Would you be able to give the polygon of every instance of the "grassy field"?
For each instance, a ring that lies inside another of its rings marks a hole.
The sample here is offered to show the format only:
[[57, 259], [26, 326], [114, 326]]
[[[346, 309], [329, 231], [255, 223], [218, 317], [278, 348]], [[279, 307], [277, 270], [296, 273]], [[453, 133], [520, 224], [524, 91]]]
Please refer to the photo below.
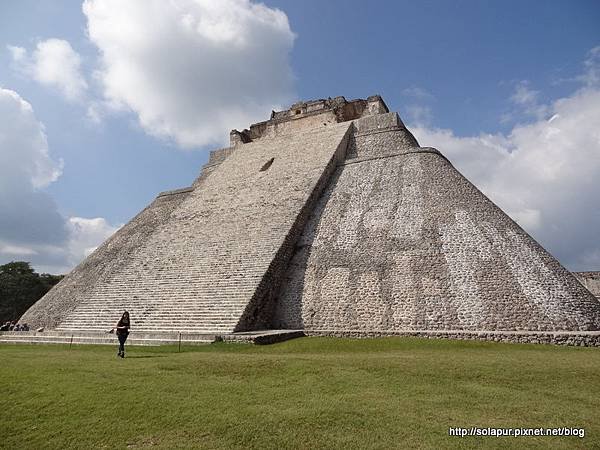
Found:
[[[126, 360], [116, 359], [116, 347], [88, 346], [0, 346], [0, 447], [7, 448], [338, 448], [349, 449], [384, 448], [600, 448], [600, 349], [398, 338], [364, 340], [305, 338], [270, 346], [223, 344], [184, 349], [180, 354], [175, 347], [129, 348]], [[447, 429], [457, 427], [584, 427], [586, 437], [450, 437]]]

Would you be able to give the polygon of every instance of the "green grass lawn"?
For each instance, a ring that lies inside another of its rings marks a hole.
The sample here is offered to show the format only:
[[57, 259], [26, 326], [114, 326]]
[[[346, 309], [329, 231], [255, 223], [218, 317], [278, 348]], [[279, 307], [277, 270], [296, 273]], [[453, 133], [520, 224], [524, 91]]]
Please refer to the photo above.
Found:
[[[129, 348], [126, 360], [116, 358], [116, 347], [0, 345], [0, 448], [42, 448], [340, 448], [345, 449], [388, 448], [600, 448], [600, 349], [400, 338], [366, 340], [305, 338], [270, 346], [223, 344], [184, 348], [179, 354], [176, 347]], [[585, 427], [585, 437], [449, 437], [448, 428], [455, 427]]]

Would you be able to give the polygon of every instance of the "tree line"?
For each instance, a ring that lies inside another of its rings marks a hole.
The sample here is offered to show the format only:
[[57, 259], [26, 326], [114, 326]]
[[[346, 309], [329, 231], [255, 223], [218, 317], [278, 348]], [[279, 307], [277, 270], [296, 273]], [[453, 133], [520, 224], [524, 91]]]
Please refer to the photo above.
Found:
[[29, 262], [19, 261], [15, 261], [0, 266], [0, 324], [10, 320], [17, 320], [31, 306], [45, 294], [65, 276], [63, 275], [39, 274], [31, 267]]

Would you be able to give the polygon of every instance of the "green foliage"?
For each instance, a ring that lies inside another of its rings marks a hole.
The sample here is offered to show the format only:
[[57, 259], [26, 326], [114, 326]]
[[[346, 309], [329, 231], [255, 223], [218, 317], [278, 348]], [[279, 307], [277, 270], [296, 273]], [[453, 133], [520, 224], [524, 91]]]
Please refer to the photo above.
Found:
[[29, 263], [19, 261], [0, 265], [0, 324], [8, 320], [16, 320], [31, 306], [64, 277], [62, 276], [36, 273]]
[[[599, 349], [400, 338], [366, 340], [305, 338], [268, 346], [217, 344], [186, 348], [179, 354], [176, 347], [128, 347], [125, 360], [117, 359], [115, 347], [89, 346], [44, 346], [0, 345], [0, 411], [5, 411], [0, 422], [1, 448], [110, 448], [307, 449], [512, 448], [517, 449], [600, 448], [600, 353]], [[450, 437], [448, 427], [576, 427], [585, 429], [585, 437]]]

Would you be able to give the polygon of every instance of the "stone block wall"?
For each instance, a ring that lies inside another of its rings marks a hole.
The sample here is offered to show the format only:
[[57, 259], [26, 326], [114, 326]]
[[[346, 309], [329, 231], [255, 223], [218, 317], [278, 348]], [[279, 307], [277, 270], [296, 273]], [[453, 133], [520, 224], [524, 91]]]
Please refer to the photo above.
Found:
[[418, 147], [418, 143], [414, 137], [404, 126], [397, 113], [394, 112], [367, 117], [354, 121], [354, 132], [351, 136], [347, 159], [367, 159], [393, 155], [397, 153], [405, 152], [409, 149]]
[[292, 119], [286, 121], [269, 123], [269, 124], [264, 134], [265, 137], [273, 137], [293, 133], [300, 132], [328, 125], [335, 125], [337, 121], [336, 115], [331, 111], [322, 113], [304, 116], [296, 120]]
[[470, 183], [436, 150], [415, 147], [416, 141], [399, 126], [384, 127], [382, 131], [371, 125], [369, 132], [362, 135], [356, 125], [348, 160], [338, 168], [330, 184], [319, 201], [298, 244], [279, 295], [273, 326], [292, 329], [361, 331], [438, 330], [600, 330], [600, 304], [574, 277], [514, 222]]
[[350, 128], [347, 124], [346, 132], [337, 146], [334, 154], [325, 167], [310, 194], [302, 203], [293, 223], [286, 235], [282, 244], [270, 263], [266, 273], [247, 306], [234, 331], [259, 330], [268, 329], [273, 321], [277, 296], [285, 273], [296, 245], [319, 198], [330, 181], [332, 175], [338, 165], [345, 159], [350, 132]]
[[600, 272], [595, 272], [577, 272], [573, 273], [576, 278], [600, 301]]
[[208, 161], [201, 169], [200, 174], [193, 183], [191, 187], [196, 188], [201, 185], [206, 178], [224, 161], [236, 150], [237, 146], [234, 146], [216, 150], [210, 152]]
[[589, 347], [600, 347], [600, 331], [559, 332], [503, 331], [483, 331], [449, 330], [389, 330], [384, 332], [370, 331], [318, 330], [304, 331], [304, 334], [310, 336], [356, 338], [371, 338], [397, 336], [436, 339], [479, 340], [518, 344], [544, 344]]

